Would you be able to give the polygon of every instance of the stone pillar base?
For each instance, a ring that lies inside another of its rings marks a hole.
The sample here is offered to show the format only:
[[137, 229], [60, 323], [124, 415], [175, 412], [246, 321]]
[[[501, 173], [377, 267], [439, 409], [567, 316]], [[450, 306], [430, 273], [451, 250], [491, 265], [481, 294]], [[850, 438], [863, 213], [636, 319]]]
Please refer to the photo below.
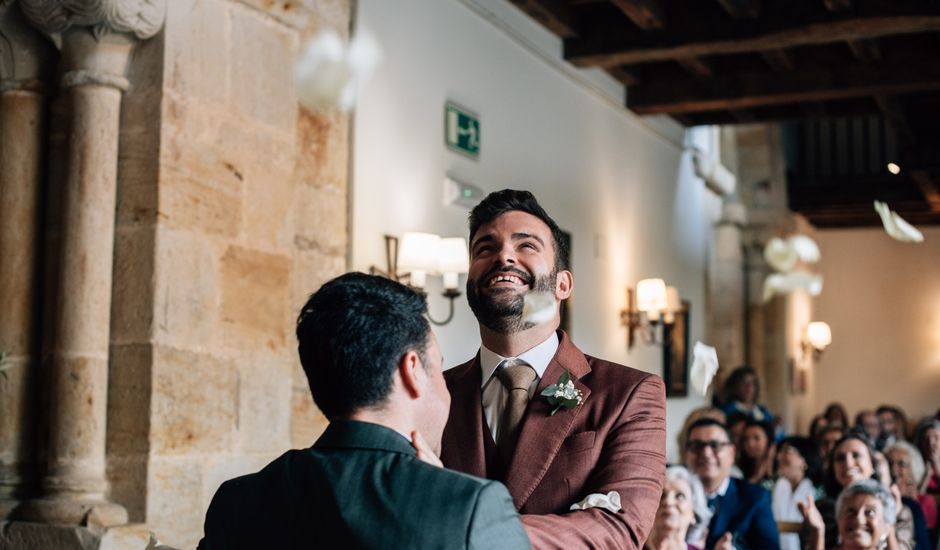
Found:
[[0, 526], [0, 548], [7, 550], [43, 550], [47, 549], [68, 550], [146, 550], [167, 549], [168, 547], [158, 545], [148, 527], [144, 524], [125, 525], [108, 529], [99, 529], [77, 526], [62, 526], [23, 522], [2, 522]]
[[40, 522], [46, 524], [82, 526], [94, 529], [103, 529], [109, 527], [124, 525], [128, 522], [128, 513], [121, 505], [103, 500], [85, 500], [69, 498], [40, 498], [28, 501], [22, 504], [16, 512], [16, 519]]

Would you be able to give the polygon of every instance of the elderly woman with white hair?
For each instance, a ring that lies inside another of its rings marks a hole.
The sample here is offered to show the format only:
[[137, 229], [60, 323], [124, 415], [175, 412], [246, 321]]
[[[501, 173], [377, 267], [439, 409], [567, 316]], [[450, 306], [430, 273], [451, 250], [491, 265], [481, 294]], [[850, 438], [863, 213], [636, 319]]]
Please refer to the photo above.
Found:
[[683, 466], [670, 466], [666, 471], [664, 486], [660, 504], [655, 517], [652, 529], [644, 548], [651, 550], [699, 550], [704, 547], [705, 531], [712, 515], [706, 504], [705, 493], [700, 481]]
[[[897, 502], [891, 492], [874, 479], [865, 479], [846, 486], [840, 493], [835, 505], [836, 522], [839, 542], [838, 550], [895, 550], [897, 546], [896, 539], [891, 536], [897, 517]], [[812, 530], [818, 533], [806, 547], [807, 550], [824, 550], [825, 528], [821, 517], [816, 511], [807, 518], [812, 526]]]
[[898, 487], [902, 496], [915, 502], [919, 505], [924, 516], [926, 527], [930, 532], [929, 538], [935, 543], [936, 539], [934, 537], [937, 527], [938, 514], [936, 501], [933, 496], [921, 491], [927, 472], [924, 460], [919, 450], [913, 445], [904, 441], [899, 441], [887, 447], [884, 451], [893, 481]]

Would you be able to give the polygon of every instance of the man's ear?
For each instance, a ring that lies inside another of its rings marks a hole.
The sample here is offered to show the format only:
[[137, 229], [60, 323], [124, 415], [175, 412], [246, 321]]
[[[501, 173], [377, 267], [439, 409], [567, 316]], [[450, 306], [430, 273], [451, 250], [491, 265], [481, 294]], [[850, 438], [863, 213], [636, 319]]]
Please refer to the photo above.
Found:
[[412, 350], [408, 350], [402, 357], [399, 363], [398, 372], [400, 378], [404, 389], [412, 399], [416, 399], [421, 396], [424, 388], [423, 381], [424, 373], [419, 371], [423, 371], [424, 368], [417, 353]]
[[555, 285], [555, 298], [560, 301], [569, 298], [573, 290], [573, 277], [570, 271], [566, 270], [557, 271]]

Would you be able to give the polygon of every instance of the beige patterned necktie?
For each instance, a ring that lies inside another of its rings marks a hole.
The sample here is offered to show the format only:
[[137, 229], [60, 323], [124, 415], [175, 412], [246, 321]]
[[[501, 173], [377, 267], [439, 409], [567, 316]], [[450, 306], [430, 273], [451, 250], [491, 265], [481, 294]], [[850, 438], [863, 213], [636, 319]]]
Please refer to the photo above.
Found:
[[519, 425], [528, 403], [528, 389], [537, 376], [535, 370], [523, 361], [515, 358], [503, 359], [494, 374], [509, 392], [499, 422], [499, 433], [497, 443], [497, 448], [505, 463], [509, 463], [516, 445]]

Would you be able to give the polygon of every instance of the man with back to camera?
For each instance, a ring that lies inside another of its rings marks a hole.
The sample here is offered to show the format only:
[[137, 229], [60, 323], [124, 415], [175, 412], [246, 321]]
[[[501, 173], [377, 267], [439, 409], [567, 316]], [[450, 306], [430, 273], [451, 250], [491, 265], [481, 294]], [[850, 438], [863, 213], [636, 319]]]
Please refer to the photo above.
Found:
[[[665, 400], [663, 383], [659, 377], [583, 354], [559, 328], [559, 303], [571, 295], [574, 280], [568, 268], [568, 252], [560, 229], [528, 191], [507, 190], [491, 193], [470, 214], [470, 265], [467, 284], [468, 301], [480, 325], [482, 348], [473, 359], [444, 373], [452, 398], [450, 419], [444, 433], [441, 458], [447, 467], [506, 483], [534, 548], [641, 548], [649, 533], [661, 494], [665, 468]], [[524, 297], [534, 291], [548, 298], [548, 320], [537, 322], [523, 317]], [[541, 393], [549, 386], [560, 382], [566, 371], [570, 377], [567, 405], [556, 410]]]
[[222, 483], [206, 514], [204, 538], [199, 549], [262, 548], [430, 548], [477, 549], [530, 547], [506, 489], [501, 484], [440, 468], [436, 457], [426, 454], [438, 449], [450, 401], [441, 370], [442, 357], [427, 318], [425, 297], [397, 282], [359, 273], [349, 273], [330, 281], [313, 294], [299, 315], [297, 330], [299, 354], [314, 400], [330, 422], [323, 434], [310, 449], [289, 451], [258, 472]]
[[686, 465], [701, 481], [705, 491], [708, 504], [713, 513], [708, 528], [706, 550], [750, 549], [755, 550], [779, 550], [779, 534], [771, 506], [770, 494], [766, 489], [741, 479], [730, 478], [730, 473], [735, 457], [735, 448], [727, 428], [723, 423], [711, 418], [703, 418], [689, 425], [684, 456]]

